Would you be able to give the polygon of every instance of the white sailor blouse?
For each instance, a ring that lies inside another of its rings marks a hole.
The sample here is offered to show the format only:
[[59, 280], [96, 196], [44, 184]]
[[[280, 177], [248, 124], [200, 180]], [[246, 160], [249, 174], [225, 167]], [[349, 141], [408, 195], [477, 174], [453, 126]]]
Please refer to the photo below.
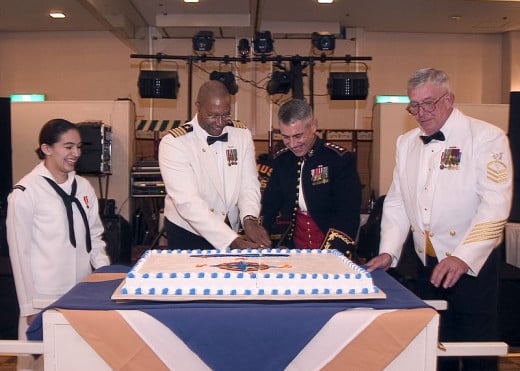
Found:
[[77, 207], [73, 206], [73, 217], [76, 240], [76, 248], [70, 242], [68, 221], [63, 200], [49, 184], [44, 177], [54, 179], [42, 162], [17, 183], [8, 197], [7, 230], [8, 245], [20, 310], [20, 315], [25, 316], [39, 312], [32, 305], [33, 299], [40, 297], [59, 297], [92, 272], [92, 268], [97, 268], [110, 264], [102, 237], [104, 229], [98, 211], [98, 202], [94, 189], [87, 180], [70, 172], [67, 181], [59, 186], [69, 195], [72, 183], [76, 178], [77, 186], [76, 197], [79, 199], [86, 214], [89, 226], [92, 250], [87, 253], [86, 232], [84, 222]]

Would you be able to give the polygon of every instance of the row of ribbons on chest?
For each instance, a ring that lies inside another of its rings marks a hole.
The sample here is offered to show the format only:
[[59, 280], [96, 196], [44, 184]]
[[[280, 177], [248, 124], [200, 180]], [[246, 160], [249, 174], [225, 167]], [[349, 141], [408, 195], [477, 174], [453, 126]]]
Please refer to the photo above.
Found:
[[69, 230], [69, 239], [72, 245], [76, 248], [76, 240], [74, 228], [73, 215], [73, 204], [77, 204], [76, 205], [80, 213], [85, 226], [86, 236], [86, 249], [89, 254], [92, 247], [91, 241], [90, 230], [88, 220], [86, 213], [82, 206], [80, 201], [76, 198], [77, 184], [76, 179], [74, 179], [72, 184], [71, 191], [70, 195], [65, 192], [61, 187], [52, 180], [50, 178], [44, 177], [47, 181], [63, 200], [66, 210], [67, 217]]

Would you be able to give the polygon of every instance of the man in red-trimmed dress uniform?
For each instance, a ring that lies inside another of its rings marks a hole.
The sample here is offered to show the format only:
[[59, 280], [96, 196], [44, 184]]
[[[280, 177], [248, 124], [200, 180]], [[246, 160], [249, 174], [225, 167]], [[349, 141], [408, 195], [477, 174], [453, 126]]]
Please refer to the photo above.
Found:
[[355, 240], [360, 219], [361, 185], [354, 154], [340, 146], [323, 141], [316, 134], [318, 121], [313, 115], [311, 106], [304, 100], [294, 99], [283, 104], [278, 113], [279, 127], [285, 147], [274, 154], [272, 174], [262, 196], [262, 223], [272, 235], [280, 224], [287, 223], [288, 229], [283, 246], [305, 249], [320, 248], [327, 233], [331, 228], [340, 232]]

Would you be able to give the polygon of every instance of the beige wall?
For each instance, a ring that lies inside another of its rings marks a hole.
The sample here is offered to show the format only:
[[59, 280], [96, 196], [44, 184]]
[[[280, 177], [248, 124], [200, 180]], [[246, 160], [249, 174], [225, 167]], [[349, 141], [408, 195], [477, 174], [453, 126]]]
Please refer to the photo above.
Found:
[[13, 103], [11, 107], [12, 131], [13, 183], [17, 182], [39, 162], [35, 150], [38, 146], [38, 134], [43, 123], [53, 118], [60, 117], [76, 122], [95, 121], [101, 121], [111, 126], [112, 136], [111, 156], [112, 160], [111, 174], [108, 178], [89, 175], [85, 175], [95, 189], [98, 196], [114, 199], [116, 203], [116, 212], [128, 220], [131, 213], [130, 208], [129, 196], [130, 170], [133, 163], [134, 152], [131, 127], [133, 123], [133, 105], [127, 101], [51, 101], [31, 103]]
[[[344, 71], [364, 68], [355, 64], [315, 62], [314, 103], [320, 127], [326, 129], [371, 129], [375, 95], [404, 94], [406, 81], [411, 73], [421, 67], [432, 66], [446, 70], [450, 75], [457, 103], [486, 104], [508, 103], [510, 90], [520, 90], [520, 39], [520, 32], [501, 35], [417, 34], [365, 32], [359, 29], [347, 29], [347, 40], [337, 40], [335, 55], [371, 56], [373, 60], [367, 62], [370, 86], [368, 99], [364, 101], [330, 101], [327, 94], [326, 83], [329, 71]], [[129, 57], [135, 52], [109, 32], [76, 32], [0, 33], [0, 97], [16, 93], [45, 93], [49, 101], [115, 101], [119, 99], [128, 99], [134, 101], [136, 119], [188, 119], [188, 67], [185, 61], [162, 61], [158, 68], [179, 70], [181, 84], [177, 100], [141, 99], [138, 94], [137, 83], [140, 68], [149, 69], [149, 62]], [[215, 62], [195, 63], [193, 70], [193, 102], [199, 85], [208, 79], [208, 74], [214, 70], [227, 71], [231, 69], [244, 80], [239, 80], [239, 91], [234, 100], [234, 115], [251, 127], [256, 139], [266, 139], [270, 126], [276, 127], [277, 104], [290, 97], [268, 96], [264, 89], [271, 69], [271, 63], [254, 63], [226, 65]], [[149, 45], [149, 53], [162, 53], [179, 56], [191, 55], [191, 39], [172, 40], [160, 39]], [[308, 56], [311, 52], [309, 40], [275, 39], [275, 54]], [[215, 45], [215, 56], [236, 55], [235, 39], [217, 39]], [[47, 119], [42, 117], [36, 127]]]
[[[390, 103], [388, 104], [376, 104], [374, 112], [373, 155], [371, 179], [371, 187], [377, 196], [385, 195], [389, 190], [392, 180], [393, 171], [395, 166], [396, 144], [398, 136], [418, 126], [415, 119], [405, 111], [406, 104], [400, 104]], [[509, 104], [475, 104], [459, 103], [455, 102], [455, 106], [465, 114], [491, 123], [497, 126], [506, 132], [508, 131]]]
[[[370, 95], [366, 101], [330, 101], [327, 95], [326, 82], [329, 71], [341, 71], [357, 67], [343, 63], [317, 63], [315, 69], [315, 109], [322, 128], [372, 128], [373, 96], [381, 94], [405, 94], [404, 84], [412, 71], [425, 66], [434, 66], [444, 69], [450, 74], [458, 103], [504, 103], [508, 96], [505, 92], [512, 77], [501, 73], [518, 75], [514, 52], [520, 48], [519, 35], [513, 34], [508, 38], [498, 35], [479, 35], [379, 33], [348, 29], [347, 40], [337, 40], [335, 56], [351, 55], [370, 56], [374, 59], [367, 63], [370, 85]], [[120, 98], [129, 98], [135, 102], [137, 119], [186, 119], [188, 115], [188, 88], [186, 61], [162, 62], [160, 68], [179, 70], [181, 83], [178, 100], [139, 99], [137, 88], [140, 59], [129, 58], [133, 51], [108, 32], [80, 32], [64, 33], [44, 32], [40, 33], [0, 33], [0, 96], [7, 96], [13, 93], [45, 93], [48, 100], [114, 100]], [[276, 125], [277, 104], [265, 92], [241, 80], [239, 92], [235, 98], [235, 115], [249, 125], [257, 138], [265, 138], [270, 125]], [[235, 73], [263, 87], [271, 67], [270, 63], [239, 63], [233, 66]], [[191, 39], [175, 40], [154, 40], [149, 52], [182, 55], [191, 55]], [[310, 40], [282, 40], [275, 40], [275, 54], [292, 55], [310, 55]], [[193, 84], [193, 96], [200, 84], [208, 79], [208, 73], [214, 70], [228, 71], [232, 66], [211, 62], [194, 65]], [[215, 44], [215, 56], [235, 55], [235, 39], [218, 39]], [[149, 68], [145, 62], [142, 67]]]

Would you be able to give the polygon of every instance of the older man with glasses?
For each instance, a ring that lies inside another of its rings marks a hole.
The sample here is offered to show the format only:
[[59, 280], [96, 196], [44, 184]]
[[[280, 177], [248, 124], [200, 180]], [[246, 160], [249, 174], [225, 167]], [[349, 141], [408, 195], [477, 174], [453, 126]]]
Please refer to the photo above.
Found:
[[[191, 121], [177, 128], [172, 129], [161, 141], [159, 148], [159, 165], [167, 193], [165, 200], [165, 229], [169, 247], [174, 249], [251, 248], [269, 247], [271, 242], [267, 232], [259, 225], [258, 218], [260, 210], [260, 187], [255, 159], [255, 150], [251, 133], [242, 123], [231, 120], [231, 97], [225, 85], [215, 80], [211, 80], [201, 85], [196, 102], [197, 114]], [[242, 228], [246, 231], [244, 235], [236, 233]]]
[[[502, 240], [504, 227], [509, 215], [512, 196], [512, 163], [508, 139], [504, 132], [496, 126], [467, 116], [454, 107], [454, 98], [446, 73], [432, 68], [418, 70], [408, 81], [408, 95], [411, 102], [406, 108], [420, 126], [400, 136], [397, 141], [397, 153], [392, 185], [384, 201], [381, 229], [380, 254], [367, 263], [370, 271], [380, 268], [387, 269], [397, 265], [407, 234], [412, 232], [416, 256], [420, 259], [416, 281], [417, 295], [424, 299], [442, 299], [448, 301], [448, 310], [441, 314], [440, 341], [489, 341], [498, 339], [497, 320], [499, 269], [500, 257], [498, 247]], [[497, 370], [497, 358], [464, 358], [464, 370]], [[442, 357], [439, 370], [459, 370], [459, 359], [446, 359]]]

